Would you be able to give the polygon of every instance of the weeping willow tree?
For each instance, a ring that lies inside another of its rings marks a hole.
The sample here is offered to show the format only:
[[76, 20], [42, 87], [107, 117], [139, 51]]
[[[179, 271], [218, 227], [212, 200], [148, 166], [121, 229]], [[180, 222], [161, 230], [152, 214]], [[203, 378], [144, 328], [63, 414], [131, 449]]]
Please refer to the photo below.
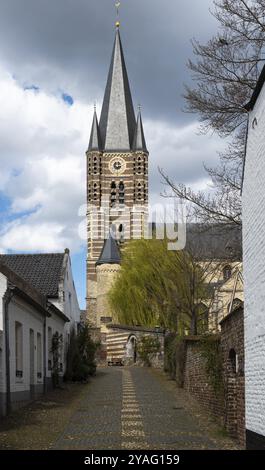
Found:
[[147, 327], [159, 326], [182, 334], [186, 333], [197, 334], [206, 312], [203, 302], [208, 296], [205, 280], [206, 276], [206, 270], [202, 269], [189, 253], [182, 251], [168, 251], [167, 240], [138, 240], [130, 242], [124, 251], [121, 269], [109, 293], [109, 301], [111, 309], [120, 323], [133, 326], [139, 325]]

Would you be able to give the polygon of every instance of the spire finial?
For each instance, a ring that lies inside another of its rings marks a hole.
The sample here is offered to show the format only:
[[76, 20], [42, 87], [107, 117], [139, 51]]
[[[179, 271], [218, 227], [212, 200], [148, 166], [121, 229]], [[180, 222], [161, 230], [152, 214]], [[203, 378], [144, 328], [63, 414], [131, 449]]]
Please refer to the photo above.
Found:
[[119, 28], [120, 26], [119, 15], [119, 11], [121, 3], [120, 1], [116, 0], [115, 2], [116, 12], [117, 10], [117, 15], [116, 28]]
[[96, 112], [97, 108], [96, 102], [94, 102], [94, 112]]
[[141, 113], [141, 111], [142, 107], [140, 103], [138, 105], [138, 112]]

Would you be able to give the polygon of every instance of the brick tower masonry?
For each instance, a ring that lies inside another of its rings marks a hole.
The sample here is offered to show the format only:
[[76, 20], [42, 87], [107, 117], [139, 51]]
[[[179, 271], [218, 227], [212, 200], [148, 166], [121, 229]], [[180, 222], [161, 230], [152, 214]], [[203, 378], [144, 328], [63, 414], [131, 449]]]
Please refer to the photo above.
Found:
[[[109, 236], [110, 226], [117, 243], [121, 245], [130, 239], [142, 238], [147, 227], [148, 209], [148, 156], [140, 109], [136, 120], [120, 35], [119, 28], [117, 26], [114, 45], [101, 114], [99, 123], [95, 109], [87, 156], [87, 218], [88, 240], [87, 265], [87, 319], [94, 327], [100, 327], [103, 319], [112, 317], [110, 311], [101, 311], [97, 301], [101, 294], [98, 290], [98, 271], [104, 268], [97, 268], [98, 262], [102, 257], [103, 251], [109, 248], [105, 246]], [[112, 266], [111, 271], [116, 272], [114, 268], [115, 260], [111, 260], [107, 265]]]

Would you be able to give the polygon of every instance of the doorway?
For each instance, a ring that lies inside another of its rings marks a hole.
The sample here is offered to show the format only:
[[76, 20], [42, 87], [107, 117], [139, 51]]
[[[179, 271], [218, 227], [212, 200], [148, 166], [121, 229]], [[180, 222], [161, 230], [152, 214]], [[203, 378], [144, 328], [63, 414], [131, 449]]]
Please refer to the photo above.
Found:
[[133, 335], [128, 338], [128, 339], [126, 347], [126, 352], [127, 358], [128, 358], [135, 363], [136, 363], [137, 359], [137, 339], [135, 335]]

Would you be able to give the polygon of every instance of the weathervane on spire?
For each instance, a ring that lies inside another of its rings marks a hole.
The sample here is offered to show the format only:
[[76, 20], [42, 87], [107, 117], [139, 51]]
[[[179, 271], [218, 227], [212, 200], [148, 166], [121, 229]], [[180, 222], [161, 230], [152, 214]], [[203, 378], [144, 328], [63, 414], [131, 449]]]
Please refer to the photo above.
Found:
[[116, 0], [115, 3], [116, 10], [117, 12], [117, 17], [116, 26], [118, 29], [120, 25], [119, 16], [119, 11], [121, 3], [121, 2]]

